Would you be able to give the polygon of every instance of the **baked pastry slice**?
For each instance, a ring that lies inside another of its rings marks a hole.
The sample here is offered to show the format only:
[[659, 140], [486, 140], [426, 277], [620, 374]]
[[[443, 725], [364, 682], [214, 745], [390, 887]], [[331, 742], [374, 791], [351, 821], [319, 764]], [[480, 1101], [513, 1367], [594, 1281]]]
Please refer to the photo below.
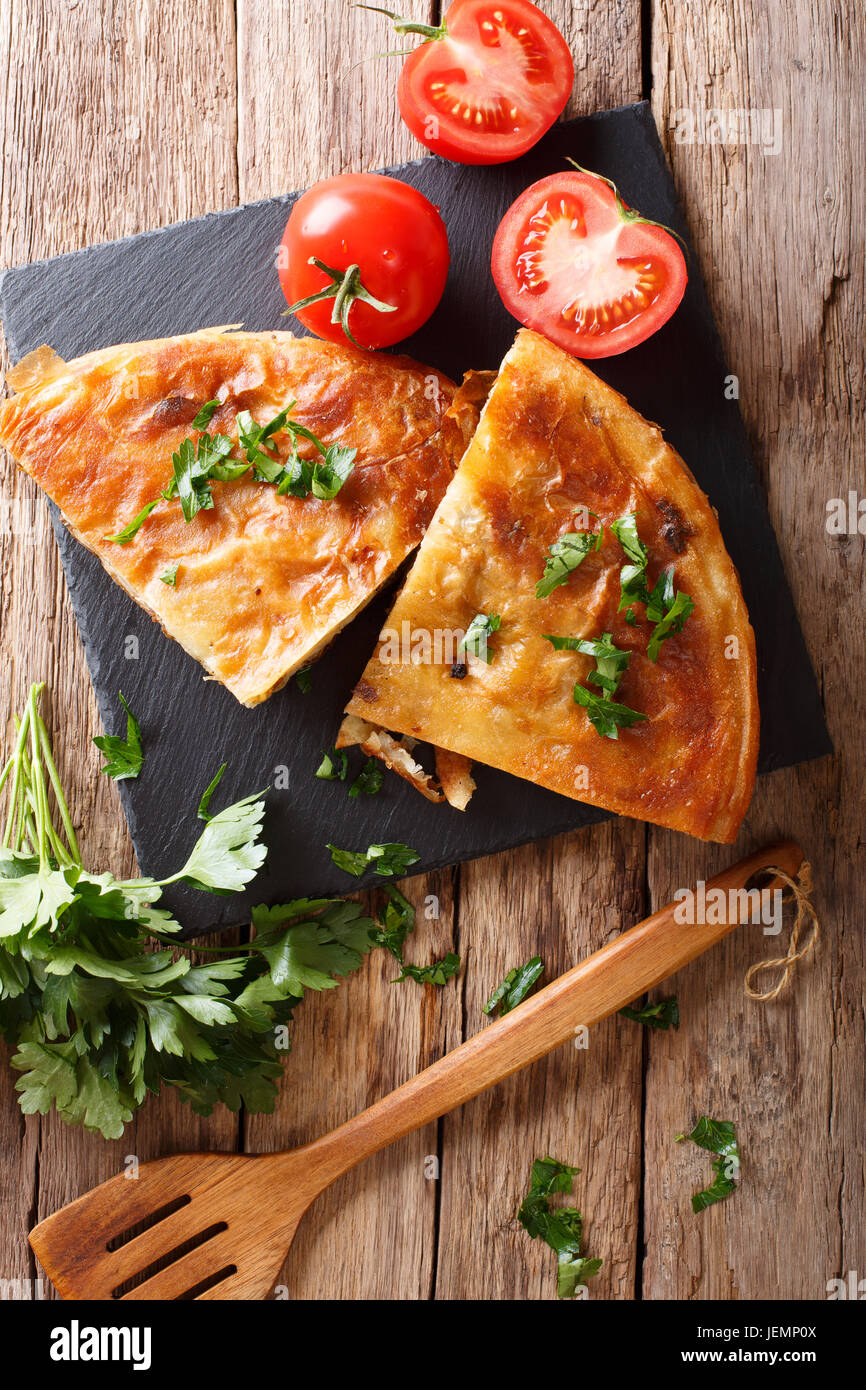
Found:
[[748, 806], [754, 785], [759, 731], [754, 638], [736, 574], [708, 499], [660, 432], [578, 361], [526, 329], [504, 361], [472, 442], [430, 525], [381, 638], [347, 708], [350, 715], [513, 773], [571, 798], [711, 840], [732, 841]]
[[[477, 421], [477, 410], [446, 378], [407, 359], [370, 353], [282, 332], [250, 333], [211, 329], [181, 337], [116, 346], [65, 363], [48, 348], [38, 349], [8, 374], [16, 395], [0, 405], [0, 442], [58, 505], [69, 529], [158, 623], [246, 706], [259, 704], [314, 658], [386, 581], [421, 539]], [[249, 453], [241, 446], [241, 425], [247, 443], [290, 406], [284, 427], [266, 436]], [[130, 539], [124, 528], [155, 500], [157, 504]], [[285, 465], [298, 479], [286, 490], [277, 479]]]

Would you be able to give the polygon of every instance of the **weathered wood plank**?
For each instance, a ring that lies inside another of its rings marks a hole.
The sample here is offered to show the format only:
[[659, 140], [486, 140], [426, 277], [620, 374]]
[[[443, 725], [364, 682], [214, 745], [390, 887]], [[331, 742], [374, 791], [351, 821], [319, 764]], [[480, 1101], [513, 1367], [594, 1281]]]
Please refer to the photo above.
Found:
[[[860, 113], [864, 34], [854, 22], [840, 35], [835, 5], [796, 11], [778, 2], [761, 11], [749, 4], [676, 4], [663, 0], [653, 11], [654, 103], [721, 325], [729, 360], [740, 381], [742, 409], [768, 486], [770, 506], [809, 647], [821, 678], [836, 757], [762, 780], [737, 848], [711, 853], [660, 831], [651, 834], [650, 879], [654, 905], [749, 847], [779, 835], [798, 835], [814, 867], [816, 900], [826, 926], [819, 956], [802, 970], [789, 996], [765, 1006], [743, 998], [742, 981], [748, 963], [777, 954], [777, 939], [746, 927], [677, 981], [684, 1020], [679, 1035], [652, 1035], [647, 1076], [644, 1295], [650, 1297], [824, 1299], [827, 1279], [864, 1265], [862, 1144], [858, 1141], [864, 1092], [862, 903], [864, 875], [861, 720], [864, 649], [862, 616], [863, 538], [827, 535], [825, 502], [854, 488], [863, 496], [863, 266], [864, 138]], [[733, 1198], [695, 1218], [688, 1198], [710, 1175], [708, 1156], [672, 1140], [702, 1112], [736, 1120], [744, 1156], [743, 1188]], [[780, 112], [781, 152], [773, 156], [755, 145], [679, 143], [669, 128], [714, 109]]]
[[[527, 1237], [514, 1218], [527, 1188], [532, 1160], [548, 1153], [584, 1169], [575, 1184], [575, 1201], [585, 1215], [587, 1248], [605, 1261], [589, 1297], [631, 1298], [634, 1294], [639, 1192], [642, 1038], [635, 1026], [616, 1019], [591, 1032], [588, 1051], [564, 1048], [444, 1121], [441, 1220], [436, 1288], [438, 1299], [554, 1298], [557, 1281], [550, 1251]], [[508, 969], [540, 953], [550, 980], [643, 915], [645, 829], [633, 823], [616, 822], [467, 866], [461, 872], [458, 944], [467, 962], [464, 984], [464, 1036], [482, 1027], [481, 1006]], [[543, 6], [565, 33], [575, 57], [575, 91], [567, 113], [576, 115], [638, 99], [641, 94], [640, 4], [573, 4], [561, 0]]]
[[[5, 0], [0, 28], [3, 75], [0, 210], [3, 265], [12, 265], [138, 231], [231, 204], [236, 200], [234, 18], [228, 0], [145, 0], [133, 6], [67, 6], [45, 1], [23, 5]], [[131, 846], [113, 784], [98, 773], [99, 760], [89, 738], [100, 730], [98, 716], [44, 504], [31, 484], [6, 460], [2, 480], [3, 524], [0, 528], [0, 666], [0, 728], [6, 741], [30, 680], [47, 679], [52, 694], [46, 705], [60, 767], [87, 863], [123, 874], [134, 868]], [[22, 1123], [4, 1055], [0, 1105], [6, 1201], [0, 1202], [0, 1244], [4, 1252], [3, 1271], [34, 1272], [25, 1239], [27, 1226], [119, 1169], [128, 1153], [143, 1159], [180, 1148], [235, 1147], [238, 1121], [225, 1112], [200, 1122], [173, 1096], [150, 1102], [117, 1145], [35, 1116]]]
[[[270, 196], [341, 171], [373, 169], [424, 153], [401, 123], [394, 94], [400, 59], [374, 59], [350, 70], [363, 56], [397, 46], [384, 18], [340, 5], [313, 8], [297, 2], [274, 8], [243, 0], [238, 6], [238, 64], [240, 73], [256, 72], [258, 81], [239, 84], [238, 159], [241, 201]], [[298, 1012], [281, 1100], [275, 1117], [247, 1117], [245, 1142], [253, 1150], [276, 1149], [317, 1136], [401, 1083], [459, 1040], [458, 994], [455, 985], [442, 992], [408, 983], [391, 987], [397, 973], [393, 959], [378, 951], [355, 977], [342, 983], [338, 990], [307, 998]], [[435, 1125], [366, 1163], [321, 1198], [305, 1218], [280, 1281], [280, 1295], [295, 1298], [427, 1298], [431, 1293], [437, 1184], [425, 1175], [438, 1151]], [[439, 921], [426, 921], [420, 913], [410, 957], [423, 963], [445, 953], [451, 946], [451, 874], [413, 881], [408, 888], [414, 902], [434, 893], [440, 901]], [[416, 1], [401, 11], [426, 20], [432, 16], [433, 6]]]

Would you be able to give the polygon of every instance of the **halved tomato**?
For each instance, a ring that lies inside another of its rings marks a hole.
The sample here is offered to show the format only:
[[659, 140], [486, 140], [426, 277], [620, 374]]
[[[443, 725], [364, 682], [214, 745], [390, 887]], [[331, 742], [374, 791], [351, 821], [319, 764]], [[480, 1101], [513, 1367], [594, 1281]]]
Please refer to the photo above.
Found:
[[492, 273], [504, 305], [521, 323], [541, 333], [573, 355], [586, 359], [619, 354], [646, 340], [670, 318], [681, 301], [688, 280], [685, 261], [673, 234], [658, 224], [643, 218], [623, 202], [614, 186], [600, 176], [579, 170], [550, 175], [528, 188], [506, 213], [493, 243]]
[[398, 100], [403, 119], [413, 133], [430, 151], [464, 164], [491, 164], [514, 160], [535, 145], [562, 112], [571, 93], [574, 77], [573, 61], [564, 38], [553, 22], [529, 0], [454, 0], [439, 26], [423, 25], [382, 9], [393, 21], [398, 34], [420, 34], [427, 40], [409, 55], [403, 67], [398, 86]]

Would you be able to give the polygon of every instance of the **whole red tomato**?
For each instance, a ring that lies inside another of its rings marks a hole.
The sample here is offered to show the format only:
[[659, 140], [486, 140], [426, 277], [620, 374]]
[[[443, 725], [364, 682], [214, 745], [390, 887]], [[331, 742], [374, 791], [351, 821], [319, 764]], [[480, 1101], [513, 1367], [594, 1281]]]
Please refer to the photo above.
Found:
[[292, 312], [316, 335], [338, 343], [347, 339], [364, 348], [384, 348], [412, 335], [432, 315], [444, 291], [450, 261], [446, 228], [438, 210], [415, 188], [398, 180], [379, 174], [344, 174], [317, 183], [297, 200], [288, 219], [280, 250], [279, 271], [281, 285]]

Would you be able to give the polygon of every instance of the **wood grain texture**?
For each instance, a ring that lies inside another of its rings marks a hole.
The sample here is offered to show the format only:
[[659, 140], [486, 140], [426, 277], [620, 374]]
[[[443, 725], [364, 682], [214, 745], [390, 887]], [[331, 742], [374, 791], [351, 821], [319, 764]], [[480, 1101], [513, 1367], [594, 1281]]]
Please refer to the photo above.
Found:
[[[589, 1297], [626, 1298], [634, 1296], [638, 1233], [643, 1037], [614, 1019], [593, 1030], [588, 1053], [564, 1048], [442, 1122], [443, 1148], [441, 1223], [435, 1296], [446, 1299], [549, 1299], [555, 1278], [550, 1252], [528, 1238], [515, 1220], [534, 1159], [547, 1153], [585, 1170], [577, 1180], [576, 1200], [587, 1220], [586, 1235], [591, 1253], [605, 1260]], [[471, 963], [464, 987], [464, 1037], [480, 1027], [482, 1005], [508, 969], [540, 953], [550, 979], [645, 914], [645, 829], [642, 825], [617, 820], [561, 839], [526, 847], [461, 869], [458, 945]], [[579, 115], [641, 98], [641, 18], [639, 1], [574, 4], [559, 0], [544, 7], [565, 34], [575, 58], [575, 88], [566, 115]]]
[[[751, 961], [783, 953], [786, 940], [744, 932], [682, 974], [680, 1033], [650, 1037], [647, 1079], [644, 1297], [824, 1299], [827, 1279], [865, 1266], [863, 1146], [858, 1139], [864, 1090], [862, 905], [864, 876], [863, 791], [863, 537], [827, 535], [826, 501], [864, 489], [863, 444], [864, 143], [861, 79], [865, 34], [851, 7], [821, 2], [810, 9], [664, 0], [653, 9], [654, 108], [719, 316], [727, 357], [740, 380], [740, 402], [763, 473], [789, 579], [825, 701], [836, 757], [762, 779], [737, 846], [741, 850], [783, 831], [799, 838], [813, 865], [817, 906], [825, 924], [822, 946], [787, 996], [765, 1006], [743, 998], [743, 975]], [[687, 1199], [708, 1177], [706, 1154], [672, 1140], [702, 1113], [735, 1120], [744, 1158], [743, 1186], [735, 1198], [692, 1219]], [[775, 156], [755, 145], [680, 143], [673, 134], [683, 108], [781, 112], [781, 149]], [[721, 858], [672, 835], [650, 834], [650, 882], [656, 902]]]
[[[237, 196], [235, 165], [235, 50], [232, 6], [220, 0], [74, 7], [48, 0], [4, 0], [0, 22], [2, 77], [2, 183], [0, 187], [0, 233], [2, 265], [13, 265], [153, 227], [233, 203]], [[49, 729], [56, 730], [55, 749], [86, 863], [123, 875], [133, 869], [132, 849], [113, 783], [99, 774], [100, 759], [89, 738], [101, 729], [44, 502], [8, 459], [3, 469], [0, 539], [0, 729], [6, 742], [30, 681], [45, 678], [52, 693], [45, 706]], [[199, 1122], [172, 1095], [147, 1105], [122, 1141], [113, 1145], [47, 1118], [20, 1118], [4, 1050], [0, 1109], [4, 1157], [21, 1145], [15, 1173], [17, 1199], [0, 1203], [0, 1278], [10, 1266], [37, 1275], [26, 1245], [26, 1226], [120, 1169], [127, 1154], [141, 1159], [189, 1146], [234, 1147], [238, 1120], [226, 1112]]]
[[[189, 1298], [202, 1281], [212, 1280], [207, 1298], [261, 1300], [270, 1295], [285, 1252], [312, 1200], [355, 1166], [516, 1074], [555, 1049], [566, 1046], [707, 951], [753, 914], [747, 893], [734, 909], [706, 922], [702, 911], [692, 923], [680, 920], [676, 901], [615, 937], [512, 1010], [330, 1132], [304, 1145], [272, 1154], [184, 1153], [142, 1165], [132, 1181], [124, 1171], [40, 1223], [29, 1235], [34, 1250], [63, 1298], [104, 1300], [119, 1296], [136, 1300]], [[772, 865], [790, 879], [800, 868], [803, 852], [791, 842], [766, 847], [711, 879], [706, 893], [739, 894]], [[117, 1248], [118, 1237], [180, 1200], [181, 1206]], [[769, 877], [760, 906], [769, 905], [781, 879]], [[263, 1194], [267, 1193], [267, 1222], [262, 1221]], [[208, 1229], [211, 1239], [194, 1243]]]
[[[261, 80], [239, 86], [238, 165], [241, 202], [281, 193], [341, 171], [373, 169], [424, 153], [403, 125], [392, 96], [400, 59], [372, 59], [350, 70], [363, 55], [398, 46], [384, 18], [336, 3], [314, 8], [297, 0], [276, 7], [238, 0], [238, 71], [260, 73]], [[299, 1010], [281, 1098], [275, 1117], [247, 1117], [245, 1140], [250, 1151], [269, 1151], [312, 1139], [403, 1081], [460, 1040], [455, 986], [443, 992], [408, 982], [392, 987], [396, 962], [378, 952], [358, 975], [335, 991], [307, 999]], [[435, 1250], [436, 1180], [425, 1176], [438, 1152], [435, 1125], [378, 1156], [340, 1182], [315, 1204], [304, 1221], [278, 1285], [278, 1296], [293, 1298], [429, 1298]], [[419, 918], [410, 957], [424, 963], [452, 948], [452, 875], [413, 880], [408, 892], [418, 905], [431, 893], [440, 901], [438, 922]], [[400, 12], [426, 22], [433, 17], [434, 5], [415, 0]]]
[[[343, 1179], [310, 1209], [279, 1282], [290, 1298], [551, 1298], [554, 1257], [515, 1226], [532, 1159], [548, 1150], [583, 1169], [574, 1186], [590, 1252], [606, 1261], [590, 1297], [824, 1297], [826, 1278], [865, 1266], [863, 1155], [858, 1139], [863, 1091], [863, 538], [825, 532], [825, 500], [865, 489], [863, 441], [863, 29], [850, 5], [823, 0], [808, 9], [717, 0], [542, 0], [568, 37], [576, 62], [573, 114], [637, 99], [651, 70], [654, 105], [720, 323], [837, 747], [836, 758], [763, 779], [736, 851], [786, 834], [799, 837], [813, 863], [825, 942], [788, 997], [767, 1007], [742, 999], [742, 974], [751, 960], [776, 952], [776, 939], [742, 932], [677, 977], [684, 1025], [677, 1034], [647, 1034], [620, 1018], [594, 1029], [588, 1053], [566, 1047], [447, 1120], [410, 1137]], [[332, 1], [320, 7], [296, 0], [147, 0], [70, 6], [55, 0], [0, 0], [2, 162], [0, 166], [0, 255], [7, 266], [286, 190], [346, 168], [367, 169], [423, 154], [399, 121], [392, 95], [399, 59], [350, 64], [391, 44], [384, 19]], [[480, 1006], [508, 968], [540, 952], [550, 978], [686, 885], [736, 857], [631, 823], [614, 822], [408, 885], [413, 901], [439, 897], [439, 920], [419, 920], [410, 958], [425, 962], [453, 947], [465, 957], [462, 978], [442, 991], [389, 983], [396, 971], [381, 951], [351, 980], [300, 1007], [277, 1115], [198, 1121], [171, 1096], [149, 1103], [120, 1145], [19, 1114], [5, 1060], [0, 1068], [0, 1279], [37, 1276], [24, 1239], [26, 1226], [120, 1168], [124, 1159], [199, 1147], [273, 1149], [314, 1137], [391, 1089], [481, 1026]], [[66, 731], [58, 755], [88, 862], [125, 872], [133, 858], [113, 786], [100, 775], [89, 737], [100, 729], [44, 506], [10, 463], [4, 467], [0, 544], [0, 729], [6, 734], [31, 678], [51, 682], [50, 722]], [[668, 121], [680, 107], [782, 109], [782, 154], [768, 157], [754, 147], [676, 143]], [[703, 1112], [737, 1121], [745, 1172], [738, 1196], [694, 1218], [687, 1198], [708, 1176], [708, 1156], [672, 1139]], [[405, 12], [429, 18], [435, 5], [407, 0]]]

